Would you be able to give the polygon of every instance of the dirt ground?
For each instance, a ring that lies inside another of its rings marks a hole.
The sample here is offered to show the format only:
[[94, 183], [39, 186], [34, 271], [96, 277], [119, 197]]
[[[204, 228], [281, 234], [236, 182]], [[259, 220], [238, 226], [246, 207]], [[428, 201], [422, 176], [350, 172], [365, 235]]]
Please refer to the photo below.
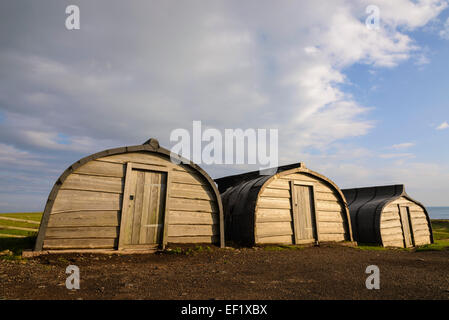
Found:
[[[449, 251], [408, 252], [401, 250], [384, 250], [378, 251], [331, 245], [298, 249], [268, 250], [264, 248], [193, 250], [190, 254], [180, 253], [175, 254], [107, 255], [78, 254], [50, 255], [19, 261], [0, 260], [0, 299], [449, 299]], [[80, 267], [80, 290], [68, 290], [65, 286], [67, 275], [64, 270], [71, 264]], [[380, 290], [368, 290], [364, 284], [368, 275], [365, 271], [368, 265], [377, 265], [380, 270]]]

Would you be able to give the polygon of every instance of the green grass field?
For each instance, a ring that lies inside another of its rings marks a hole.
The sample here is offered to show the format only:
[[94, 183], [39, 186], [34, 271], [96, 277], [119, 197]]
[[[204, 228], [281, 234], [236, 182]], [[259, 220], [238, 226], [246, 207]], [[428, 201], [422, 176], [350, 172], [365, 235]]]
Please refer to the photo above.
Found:
[[[9, 213], [7, 214], [0, 214], [0, 238], [9, 237], [29, 237], [36, 236], [36, 232], [35, 230], [39, 228], [39, 224], [43, 213]], [[16, 221], [18, 220], [24, 220], [22, 221]], [[13, 219], [15, 220], [8, 220]]]
[[[0, 252], [6, 250], [12, 251], [13, 255], [7, 255], [0, 257], [0, 258], [11, 259], [19, 259], [24, 249], [32, 249], [36, 238], [37, 232], [42, 215], [42, 213], [38, 212], [36, 213], [14, 213], [0, 214]], [[22, 221], [16, 221], [18, 220], [24, 220]]]

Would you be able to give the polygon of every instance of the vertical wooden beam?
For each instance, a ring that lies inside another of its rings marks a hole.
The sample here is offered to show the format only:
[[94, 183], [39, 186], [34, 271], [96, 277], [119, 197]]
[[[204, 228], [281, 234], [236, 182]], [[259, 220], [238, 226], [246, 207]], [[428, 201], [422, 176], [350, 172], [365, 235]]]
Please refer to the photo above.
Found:
[[126, 229], [128, 210], [130, 193], [131, 183], [132, 168], [132, 164], [133, 163], [129, 162], [126, 164], [126, 168], [125, 183], [123, 197], [121, 214], [120, 231], [118, 246], [118, 250], [122, 250], [124, 242], [125, 238], [125, 227]]
[[171, 192], [171, 181], [172, 169], [169, 169], [166, 173], [166, 186], [164, 206], [165, 206], [164, 211], [164, 222], [162, 240], [161, 249], [165, 249], [167, 242], [167, 233], [169, 221], [169, 204]]
[[313, 212], [312, 210], [313, 217], [315, 224], [316, 240], [319, 244], [320, 240], [320, 235], [319, 224], [317, 216], [316, 203], [316, 194], [315, 187], [313, 184], [311, 187], [312, 191], [312, 195], [313, 199], [312, 203], [313, 205]]
[[295, 184], [294, 181], [289, 181], [291, 196], [291, 210], [294, 234], [293, 235], [294, 240], [294, 244], [297, 244], [298, 226], [298, 203], [297, 196], [295, 188]]

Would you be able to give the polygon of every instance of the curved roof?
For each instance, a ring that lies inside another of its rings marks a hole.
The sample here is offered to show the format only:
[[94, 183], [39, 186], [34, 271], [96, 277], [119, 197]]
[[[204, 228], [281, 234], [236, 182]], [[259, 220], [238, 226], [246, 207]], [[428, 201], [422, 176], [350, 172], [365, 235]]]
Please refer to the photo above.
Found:
[[[346, 189], [342, 190], [346, 198], [350, 213], [353, 227], [355, 241], [373, 243], [382, 243], [380, 228], [381, 215], [384, 208], [392, 202], [402, 197], [404, 197], [422, 207], [425, 213], [430, 229], [431, 227], [429, 216], [425, 207], [419, 202], [411, 198], [405, 191], [404, 185], [390, 185], [386, 186], [380, 186], [360, 188]], [[431, 231], [431, 240], [433, 243], [433, 237]]]
[[212, 178], [201, 168], [193, 162], [174, 153], [160, 146], [158, 140], [153, 138], [152, 137], [141, 145], [128, 146], [105, 150], [83, 158], [74, 163], [64, 171], [55, 183], [48, 197], [41, 222], [38, 235], [35, 246], [35, 251], [39, 251], [42, 250], [45, 233], [52, 208], [60, 188], [69, 175], [77, 169], [90, 161], [98, 159], [103, 157], [132, 152], [144, 151], [168, 156], [174, 163], [183, 164], [188, 166], [204, 177], [211, 187], [216, 198], [220, 219], [220, 242], [221, 246], [224, 246], [224, 234], [223, 209], [220, 194]]
[[[255, 226], [255, 211], [259, 194], [263, 191], [264, 187], [268, 185], [270, 181], [280, 176], [298, 172], [309, 174], [326, 182], [332, 186], [336, 191], [344, 205], [347, 220], [349, 223], [349, 212], [346, 206], [346, 201], [343, 194], [336, 184], [326, 177], [309, 169], [302, 163], [289, 164], [291, 165], [282, 166], [265, 171], [270, 173], [275, 172], [274, 174], [264, 175], [264, 171], [257, 171], [220, 178], [215, 180], [221, 193], [224, 206], [224, 215], [227, 225], [226, 232], [229, 236], [230, 232], [241, 241], [247, 243], [252, 243], [255, 241], [254, 234], [254, 228], [246, 228], [247, 225]], [[233, 224], [229, 223], [234, 215], [246, 216], [246, 223]], [[351, 224], [347, 223], [351, 241], [352, 235]]]

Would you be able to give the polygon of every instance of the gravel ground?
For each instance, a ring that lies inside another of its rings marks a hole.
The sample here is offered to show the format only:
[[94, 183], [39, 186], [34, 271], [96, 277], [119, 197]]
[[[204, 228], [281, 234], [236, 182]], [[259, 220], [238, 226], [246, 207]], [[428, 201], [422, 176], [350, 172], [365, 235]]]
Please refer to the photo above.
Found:
[[[184, 253], [170, 254], [105, 255], [81, 254], [48, 255], [30, 259], [14, 261], [0, 260], [0, 299], [296, 299], [449, 299], [449, 251], [412, 252], [401, 250], [365, 250], [335, 245], [296, 249], [270, 250], [266, 248], [232, 248], [191, 251], [189, 255]], [[65, 272], [67, 265], [77, 265], [80, 269], [80, 290], [69, 290], [64, 286], [67, 276]], [[365, 271], [368, 265], [377, 265], [380, 270], [380, 290], [368, 290], [364, 284], [368, 275]]]

